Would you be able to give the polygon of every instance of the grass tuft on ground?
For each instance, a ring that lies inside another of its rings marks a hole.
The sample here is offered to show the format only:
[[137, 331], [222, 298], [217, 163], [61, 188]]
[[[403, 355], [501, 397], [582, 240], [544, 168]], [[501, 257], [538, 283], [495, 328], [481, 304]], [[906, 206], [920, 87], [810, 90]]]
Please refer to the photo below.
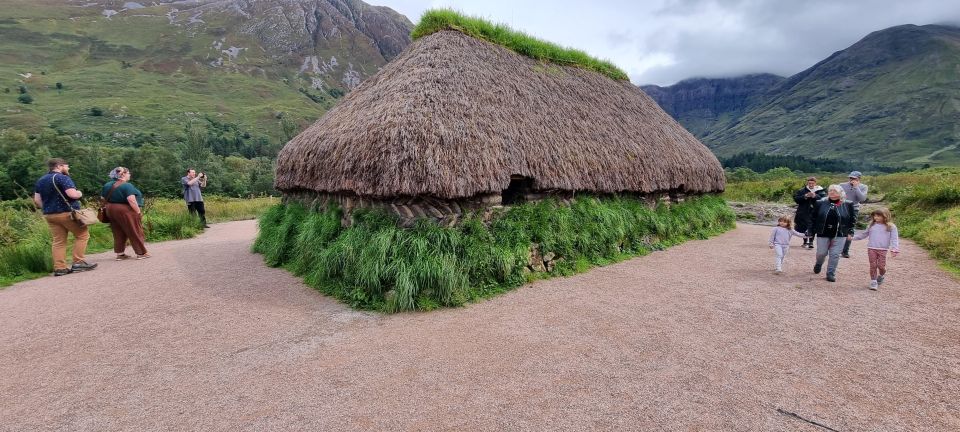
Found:
[[503, 46], [522, 55], [539, 60], [552, 62], [563, 65], [580, 67], [598, 72], [615, 80], [625, 81], [629, 79], [627, 74], [609, 61], [597, 59], [580, 50], [564, 47], [538, 39], [502, 24], [495, 24], [481, 18], [464, 15], [452, 9], [433, 9], [425, 12], [412, 32], [413, 40], [444, 30], [456, 30], [473, 37]]
[[[433, 309], [446, 306], [458, 306], [507, 291], [535, 279], [572, 274], [644, 254], [692, 239], [703, 239], [734, 227], [734, 214], [720, 197], [700, 197], [678, 204], [651, 209], [643, 202], [635, 199], [581, 197], [569, 207], [550, 200], [513, 206], [487, 224], [476, 216], [469, 217], [455, 228], [442, 227], [427, 220], [418, 221], [413, 228], [401, 228], [393, 216], [377, 211], [357, 211], [349, 228], [341, 227], [341, 210], [311, 211], [297, 204], [277, 205], [266, 211], [260, 220], [260, 233], [253, 247], [272, 266], [282, 266], [304, 279], [307, 284], [356, 308], [392, 312]], [[528, 268], [533, 244], [541, 255], [552, 254], [556, 256], [549, 271], [535, 272]]]

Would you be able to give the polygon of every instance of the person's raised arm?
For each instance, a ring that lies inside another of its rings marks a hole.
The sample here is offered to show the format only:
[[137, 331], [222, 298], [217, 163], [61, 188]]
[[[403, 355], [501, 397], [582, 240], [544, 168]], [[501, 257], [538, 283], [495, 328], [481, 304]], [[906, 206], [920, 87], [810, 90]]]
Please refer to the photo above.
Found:
[[182, 184], [191, 186], [195, 184], [200, 181], [199, 177], [194, 177], [193, 179], [185, 178], [182, 180]]
[[867, 187], [861, 183], [856, 184], [858, 185], [851, 185], [851, 195], [850, 200], [856, 203], [862, 203], [866, 201], [867, 193]]
[[798, 190], [793, 196], [795, 203], [799, 205], [804, 203], [804, 202], [807, 198], [806, 196], [807, 190], [806, 188]]
[[136, 197], [135, 195], [131, 195], [127, 196], [127, 201], [131, 207], [137, 214], [141, 214], [141, 210], [137, 202]]

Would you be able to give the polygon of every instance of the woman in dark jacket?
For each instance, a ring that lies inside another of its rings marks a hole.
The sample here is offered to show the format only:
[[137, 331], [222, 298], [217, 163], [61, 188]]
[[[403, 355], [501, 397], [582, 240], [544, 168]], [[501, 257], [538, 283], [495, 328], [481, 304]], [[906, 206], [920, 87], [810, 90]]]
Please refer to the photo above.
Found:
[[131, 258], [125, 254], [126, 244], [128, 240], [137, 255], [137, 259], [151, 258], [146, 249], [145, 240], [142, 224], [143, 194], [129, 182], [131, 175], [129, 169], [119, 166], [114, 172], [116, 180], [106, 183], [103, 187], [101, 195], [107, 202], [106, 211], [114, 238], [114, 251], [117, 255], [117, 261]]
[[798, 206], [797, 207], [794, 219], [795, 225], [795, 230], [807, 234], [802, 247], [812, 249], [814, 248], [814, 241], [815, 233], [811, 231], [814, 212], [816, 202], [822, 199], [826, 196], [826, 192], [821, 186], [817, 185], [817, 181], [815, 177], [809, 177], [806, 182], [806, 186], [795, 192], [794, 199]]
[[848, 238], [852, 239], [855, 224], [853, 203], [844, 199], [843, 189], [838, 185], [831, 185], [827, 191], [827, 198], [818, 201], [815, 206], [813, 231], [817, 236], [817, 244], [816, 263], [814, 269], [814, 274], [820, 274], [824, 260], [829, 256], [826, 279], [831, 282], [836, 282], [835, 274], [845, 242]]

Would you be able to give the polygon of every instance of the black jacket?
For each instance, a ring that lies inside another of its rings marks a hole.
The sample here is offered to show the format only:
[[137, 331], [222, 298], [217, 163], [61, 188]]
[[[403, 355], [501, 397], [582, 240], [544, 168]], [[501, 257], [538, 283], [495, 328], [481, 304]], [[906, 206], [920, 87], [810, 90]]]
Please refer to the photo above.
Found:
[[[837, 207], [839, 219], [839, 229], [836, 234], [836, 237], [843, 237], [854, 234], [855, 224], [853, 203], [849, 201], [843, 201], [841, 205]], [[835, 205], [830, 202], [829, 198], [825, 198], [816, 202], [813, 232], [819, 235], [823, 235], [828, 214]]]
[[823, 188], [818, 186], [818, 189], [814, 191], [816, 197], [809, 198], [805, 196], [810, 190], [804, 187], [794, 193], [794, 201], [798, 204], [794, 218], [796, 226], [796, 231], [805, 232], [811, 228], [814, 214], [815, 206], [818, 201], [826, 196], [826, 192]]

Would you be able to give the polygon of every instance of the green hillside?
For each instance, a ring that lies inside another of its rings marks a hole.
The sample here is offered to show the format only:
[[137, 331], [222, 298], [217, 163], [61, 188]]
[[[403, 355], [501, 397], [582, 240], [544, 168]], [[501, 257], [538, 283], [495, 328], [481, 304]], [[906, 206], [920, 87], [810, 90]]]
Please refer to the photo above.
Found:
[[[409, 42], [410, 21], [395, 13], [381, 17], [397, 28], [393, 38], [407, 38], [394, 51], [379, 49], [377, 39], [362, 32], [350, 14], [333, 8], [336, 2], [300, 2], [316, 9], [312, 18], [285, 2], [268, 0], [257, 2], [246, 12], [234, 1], [164, 2], [148, 7], [132, 2], [6, 0], [0, 16], [0, 127], [36, 132], [48, 127], [70, 134], [83, 141], [104, 139], [116, 141], [138, 134], [181, 135], [186, 124], [209, 117], [221, 122], [238, 124], [245, 133], [277, 141], [285, 138], [283, 120], [302, 126], [314, 121], [352, 86], [376, 71]], [[276, 21], [301, 19], [303, 24], [292, 21], [287, 30], [276, 28]], [[18, 101], [22, 89], [33, 99], [29, 105]], [[356, 1], [347, 3], [359, 9], [381, 10]], [[315, 19], [313, 34], [301, 30], [309, 27]]]
[[771, 153], [854, 158], [869, 157], [872, 161], [912, 165], [928, 164], [960, 164], [960, 132], [957, 128], [960, 117], [960, 29], [940, 26], [911, 26], [896, 27], [871, 34], [856, 44], [782, 83], [771, 100], [748, 113], [734, 126], [703, 138], [718, 154], [729, 155], [749, 150]]
[[[687, 89], [689, 82], [666, 88], [651, 88], [651, 95], [683, 124], [696, 124], [700, 139], [722, 158], [748, 152], [873, 162], [893, 166], [960, 165], [960, 56], [960, 28], [934, 25], [903, 25], [875, 32], [848, 48], [837, 53], [806, 70], [767, 88], [759, 87], [763, 93], [718, 104], [712, 100], [697, 100], [698, 94]], [[717, 120], [703, 125], [703, 106], [721, 109], [707, 117]], [[699, 92], [710, 98], [717, 98], [716, 94]], [[736, 81], [744, 78], [734, 78], [720, 81]]]

